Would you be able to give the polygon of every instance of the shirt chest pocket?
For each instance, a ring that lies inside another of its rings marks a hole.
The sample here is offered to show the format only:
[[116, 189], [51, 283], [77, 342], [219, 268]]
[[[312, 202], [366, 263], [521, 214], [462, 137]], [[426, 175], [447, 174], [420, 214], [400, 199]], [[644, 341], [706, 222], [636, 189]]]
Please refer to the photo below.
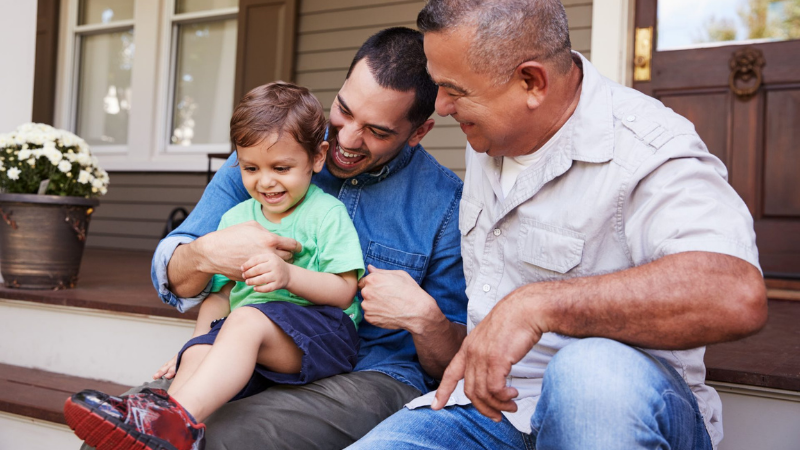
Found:
[[474, 267], [475, 243], [476, 233], [472, 232], [476, 225], [481, 212], [482, 212], [482, 207], [462, 198], [460, 202], [459, 213], [459, 230], [462, 237], [461, 242], [463, 268], [467, 284], [471, 284]]
[[402, 270], [406, 272], [420, 285], [426, 273], [428, 256], [421, 254], [411, 253], [396, 249], [380, 244], [374, 241], [370, 241], [366, 252], [365, 263], [381, 269], [394, 270]]
[[521, 219], [519, 250], [521, 270], [524, 275], [530, 282], [541, 281], [545, 279], [552, 279], [552, 276], [538, 276], [533, 266], [562, 274], [568, 273], [579, 265], [582, 258], [585, 238], [583, 234], [567, 229], [546, 224], [530, 219]]

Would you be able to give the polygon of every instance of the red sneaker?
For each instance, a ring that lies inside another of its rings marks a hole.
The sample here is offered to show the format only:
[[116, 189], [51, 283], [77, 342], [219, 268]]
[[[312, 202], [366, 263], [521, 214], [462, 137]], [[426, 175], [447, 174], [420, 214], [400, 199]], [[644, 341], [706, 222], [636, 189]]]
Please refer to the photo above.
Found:
[[73, 395], [66, 400], [64, 408], [66, 422], [79, 438], [99, 450], [203, 450], [205, 425], [199, 424], [172, 398], [164, 390], [147, 388], [137, 394], [116, 397], [92, 390], [85, 390]]

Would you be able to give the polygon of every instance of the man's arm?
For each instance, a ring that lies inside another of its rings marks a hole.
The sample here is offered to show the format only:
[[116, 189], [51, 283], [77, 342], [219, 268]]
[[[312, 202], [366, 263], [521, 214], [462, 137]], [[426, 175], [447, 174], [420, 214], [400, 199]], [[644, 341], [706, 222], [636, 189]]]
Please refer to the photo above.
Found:
[[439, 237], [431, 254], [428, 270], [420, 286], [406, 272], [398, 270], [383, 270], [370, 267], [370, 274], [360, 281], [365, 320], [384, 328], [408, 330], [413, 338], [420, 363], [425, 371], [436, 380], [441, 379], [445, 369], [458, 350], [466, 334], [466, 317], [467, 301], [460, 247], [461, 236], [458, 227], [458, 204], [461, 197], [460, 188], [451, 200], [449, 217], [444, 218]]
[[516, 389], [505, 387], [505, 379], [514, 363], [518, 362], [547, 331], [575, 337], [605, 337], [639, 347], [679, 350], [741, 338], [756, 332], [764, 325], [767, 315], [766, 289], [759, 270], [745, 261], [729, 255], [706, 252], [688, 252], [671, 255], [641, 266], [606, 275], [525, 285], [517, 289], [500, 301], [467, 338], [446, 373], [434, 404], [435, 410], [443, 406], [459, 379], [465, 378], [465, 392], [479, 411], [496, 421], [501, 418], [500, 411], [516, 411], [516, 405], [511, 399], [517, 395]]

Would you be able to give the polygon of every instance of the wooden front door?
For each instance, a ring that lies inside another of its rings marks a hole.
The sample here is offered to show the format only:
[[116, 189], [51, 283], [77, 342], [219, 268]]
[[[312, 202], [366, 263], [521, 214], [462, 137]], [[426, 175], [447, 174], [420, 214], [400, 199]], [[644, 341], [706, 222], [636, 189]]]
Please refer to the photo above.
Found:
[[722, 160], [728, 168], [730, 183], [744, 200], [754, 218], [761, 265], [766, 277], [800, 279], [800, 39], [800, 0], [636, 0], [635, 20], [636, 28], [653, 27], [651, 81], [634, 81], [634, 88], [654, 97], [693, 122], [711, 152]]

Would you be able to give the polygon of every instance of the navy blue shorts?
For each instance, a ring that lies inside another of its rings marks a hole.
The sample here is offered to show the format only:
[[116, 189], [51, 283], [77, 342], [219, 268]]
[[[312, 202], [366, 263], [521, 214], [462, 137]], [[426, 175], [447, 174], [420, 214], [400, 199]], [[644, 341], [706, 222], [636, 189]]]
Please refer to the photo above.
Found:
[[[232, 400], [248, 397], [261, 392], [274, 384], [302, 385], [323, 378], [352, 371], [356, 364], [359, 345], [359, 338], [352, 320], [339, 308], [331, 306], [300, 306], [289, 302], [276, 301], [244, 306], [258, 309], [282, 329], [295, 343], [302, 352], [301, 372], [293, 374], [277, 373], [257, 364], [249, 382]], [[209, 333], [193, 338], [185, 344], [179, 353], [177, 363], [179, 367], [183, 353], [191, 346], [201, 344], [213, 344], [225, 321], [225, 318], [213, 321]]]

